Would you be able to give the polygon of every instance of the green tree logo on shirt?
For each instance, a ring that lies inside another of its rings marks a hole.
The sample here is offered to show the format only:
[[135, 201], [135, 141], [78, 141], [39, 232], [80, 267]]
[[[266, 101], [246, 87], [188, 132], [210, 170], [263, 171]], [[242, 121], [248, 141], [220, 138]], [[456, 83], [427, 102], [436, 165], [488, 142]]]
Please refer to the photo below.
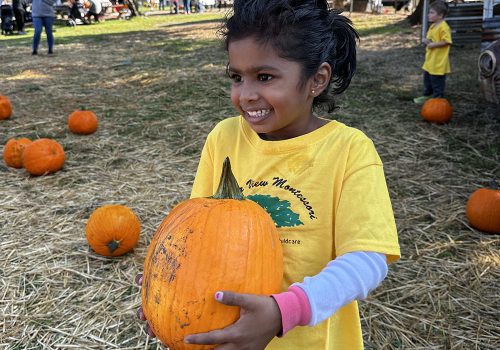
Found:
[[256, 194], [247, 196], [247, 198], [257, 203], [268, 212], [275, 223], [277, 227], [291, 227], [296, 226], [303, 225], [299, 218], [299, 214], [292, 211], [290, 207], [290, 202], [285, 200], [281, 200], [277, 197], [272, 197], [269, 195], [260, 195]]

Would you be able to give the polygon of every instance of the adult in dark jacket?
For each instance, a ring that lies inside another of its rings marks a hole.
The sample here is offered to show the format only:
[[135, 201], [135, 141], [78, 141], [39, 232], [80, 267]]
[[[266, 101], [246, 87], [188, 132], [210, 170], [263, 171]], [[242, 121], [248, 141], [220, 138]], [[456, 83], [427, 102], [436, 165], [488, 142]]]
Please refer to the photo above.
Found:
[[12, 3], [14, 15], [16, 20], [16, 24], [18, 33], [23, 35], [28, 34], [24, 31], [25, 21], [25, 12], [28, 5], [27, 0], [13, 0]]

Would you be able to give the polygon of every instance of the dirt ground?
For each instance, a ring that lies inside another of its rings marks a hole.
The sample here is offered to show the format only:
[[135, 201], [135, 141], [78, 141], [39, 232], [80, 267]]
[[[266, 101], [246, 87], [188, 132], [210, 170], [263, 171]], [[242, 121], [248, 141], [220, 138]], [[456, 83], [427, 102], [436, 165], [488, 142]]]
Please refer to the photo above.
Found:
[[[226, 57], [214, 34], [216, 23], [160, 24], [153, 30], [101, 36], [83, 36], [58, 41], [54, 58], [46, 55], [41, 47], [39, 57], [31, 57], [29, 44], [0, 43], [0, 93], [10, 96], [14, 106], [14, 117], [0, 123], [0, 146], [12, 137], [55, 138], [65, 147], [67, 159], [63, 170], [51, 176], [30, 177], [21, 169], [11, 169], [0, 163], [0, 348], [11, 349], [157, 349], [161, 345], [146, 336], [135, 314], [140, 302], [140, 289], [133, 284], [134, 276], [141, 271], [149, 241], [163, 218], [175, 204], [188, 197], [204, 137], [216, 122], [234, 113], [229, 100], [229, 84], [224, 75]], [[358, 72], [347, 92], [338, 98], [339, 108], [332, 117], [364, 131], [374, 142], [384, 163], [402, 248], [402, 260], [391, 266], [387, 280], [360, 304], [366, 349], [500, 349], [499, 303], [500, 273], [500, 236], [484, 234], [469, 226], [464, 209], [469, 195], [477, 188], [491, 186], [499, 177], [500, 123], [498, 107], [486, 103], [479, 94], [477, 62], [479, 45], [451, 48], [452, 73], [447, 82], [447, 95], [454, 108], [454, 118], [446, 125], [429, 124], [420, 119], [419, 110], [411, 101], [422, 89], [421, 67], [424, 53], [418, 39], [419, 29], [400, 24], [395, 31], [361, 29]], [[140, 243], [132, 253], [113, 259], [98, 256], [88, 247], [84, 233], [87, 218], [94, 209], [108, 203], [126, 204], [136, 212], [142, 223]], [[66, 120], [70, 112], [83, 106], [93, 110], [101, 118], [98, 133], [79, 137], [67, 131]], [[353, 14], [355, 24], [379, 20], [380, 16]], [[403, 15], [382, 15], [389, 24], [403, 20]]]

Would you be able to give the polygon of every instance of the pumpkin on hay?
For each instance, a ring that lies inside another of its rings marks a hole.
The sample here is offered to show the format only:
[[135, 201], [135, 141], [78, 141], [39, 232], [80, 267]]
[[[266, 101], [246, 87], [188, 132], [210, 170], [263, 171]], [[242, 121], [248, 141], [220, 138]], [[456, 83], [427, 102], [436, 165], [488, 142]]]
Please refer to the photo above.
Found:
[[32, 142], [25, 147], [23, 154], [23, 165], [28, 173], [34, 176], [38, 176], [57, 172], [63, 167], [65, 160], [65, 153], [63, 147], [55, 140], [46, 138], [42, 138]]
[[86, 239], [93, 250], [100, 255], [112, 257], [122, 255], [130, 251], [137, 245], [139, 238], [141, 226], [140, 221], [133, 211], [129, 208], [123, 205], [118, 205], [105, 205], [96, 209], [90, 216], [86, 225]]
[[446, 123], [451, 119], [453, 112], [452, 107], [447, 99], [443, 98], [431, 98], [424, 103], [421, 109], [421, 115], [423, 119], [427, 121], [441, 124]]
[[93, 133], [97, 130], [98, 126], [98, 119], [96, 115], [92, 111], [88, 110], [76, 110], [69, 115], [68, 120], [68, 127], [70, 131], [76, 134], [88, 135]]
[[482, 188], [473, 192], [469, 198], [466, 207], [466, 215], [471, 225], [479, 230], [490, 233], [496, 234], [500, 234], [500, 190]]
[[219, 188], [214, 196], [207, 198], [193, 198], [182, 202], [176, 206], [162, 222], [151, 242], [145, 260], [142, 284], [142, 305], [144, 313], [155, 335], [172, 350], [198, 349], [202, 350], [213, 349], [214, 345], [206, 346], [184, 344], [183, 339], [186, 335], [223, 328], [235, 322], [239, 317], [239, 308], [222, 305], [214, 300], [214, 293], [219, 290], [229, 290], [241, 293], [269, 295], [280, 291], [283, 277], [283, 257], [281, 244], [275, 224], [267, 212], [256, 203], [245, 198], [231, 171], [229, 159], [224, 162]]
[[8, 97], [0, 94], [0, 120], [7, 119], [12, 115], [12, 105]]
[[7, 166], [15, 168], [22, 168], [23, 164], [22, 160], [25, 147], [32, 142], [30, 139], [22, 137], [17, 139], [13, 138], [8, 140], [4, 147], [3, 154], [3, 158]]

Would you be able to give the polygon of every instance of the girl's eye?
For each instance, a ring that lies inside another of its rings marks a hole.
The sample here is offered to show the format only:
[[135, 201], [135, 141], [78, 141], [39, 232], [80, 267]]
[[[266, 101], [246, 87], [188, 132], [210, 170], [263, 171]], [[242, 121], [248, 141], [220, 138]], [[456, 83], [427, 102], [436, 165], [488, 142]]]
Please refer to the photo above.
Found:
[[234, 82], [241, 82], [241, 80], [242, 80], [240, 75], [238, 74], [232, 73], [228, 73], [229, 78]]
[[258, 80], [261, 81], [268, 81], [272, 79], [272, 76], [269, 74], [259, 74], [258, 76]]

